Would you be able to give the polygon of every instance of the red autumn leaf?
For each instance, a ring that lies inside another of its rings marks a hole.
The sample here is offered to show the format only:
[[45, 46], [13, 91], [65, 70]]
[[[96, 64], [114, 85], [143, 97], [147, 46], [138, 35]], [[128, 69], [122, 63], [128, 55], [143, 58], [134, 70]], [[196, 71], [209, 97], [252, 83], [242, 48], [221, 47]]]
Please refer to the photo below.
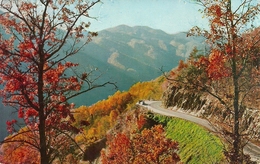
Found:
[[[105, 86], [108, 82], [92, 85], [96, 80], [83, 78], [89, 85], [82, 91], [83, 82], [80, 75], [72, 75], [72, 69], [79, 65], [71, 62], [66, 62], [67, 58], [74, 55], [91, 40], [92, 35], [90, 31], [87, 35], [83, 35], [89, 24], [82, 21], [81, 17], [85, 17], [89, 10], [99, 2], [98, 0], [92, 2], [70, 1], [60, 0], [56, 1], [46, 1], [42, 2], [30, 1], [22, 1], [16, 2], [10, 1], [11, 4], [5, 3], [0, 3], [0, 10], [4, 11], [0, 16], [0, 23], [1, 27], [0, 36], [0, 83], [3, 87], [0, 91], [0, 95], [6, 105], [12, 106], [18, 109], [18, 117], [23, 120], [23, 124], [31, 133], [24, 134], [17, 143], [23, 143], [26, 137], [32, 138], [26, 146], [33, 148], [40, 153], [40, 163], [52, 163], [54, 159], [62, 159], [68, 152], [70, 145], [76, 143], [71, 141], [74, 138], [70, 132], [79, 130], [72, 126], [74, 119], [71, 110], [75, 106], [67, 101], [71, 98], [98, 87]], [[7, 122], [9, 132], [15, 132], [15, 121]], [[78, 42], [79, 38], [84, 36], [88, 39]], [[25, 154], [20, 150], [17, 155], [21, 157]], [[50, 10], [52, 15], [48, 15]], [[31, 163], [27, 161], [24, 163]]]

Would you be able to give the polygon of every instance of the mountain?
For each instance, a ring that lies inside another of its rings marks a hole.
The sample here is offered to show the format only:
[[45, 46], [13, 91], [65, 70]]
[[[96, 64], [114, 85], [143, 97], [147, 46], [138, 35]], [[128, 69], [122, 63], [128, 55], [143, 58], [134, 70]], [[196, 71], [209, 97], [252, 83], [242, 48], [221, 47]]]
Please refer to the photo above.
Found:
[[[160, 30], [156, 30], [148, 27], [140, 26], [130, 27], [125, 25], [121, 25], [116, 27], [107, 29], [99, 32], [97, 37], [93, 38], [93, 41], [86, 46], [77, 56], [78, 57], [70, 60], [77, 62], [82, 66], [90, 65], [94, 68], [98, 68], [100, 71], [105, 73], [103, 77], [99, 80], [108, 80], [116, 82], [119, 90], [127, 90], [130, 86], [139, 81], [147, 81], [156, 78], [162, 74], [161, 68], [164, 71], [169, 71], [178, 64], [179, 60], [184, 59], [189, 56], [189, 54], [195, 46], [200, 49], [204, 49], [203, 43], [205, 39], [196, 37], [186, 37], [186, 33], [168, 34]], [[75, 101], [79, 104], [91, 104], [110, 95], [115, 91], [111, 88], [107, 89], [101, 88], [101, 90], [96, 90], [91, 93], [78, 97]]]
[[[89, 67], [99, 71], [102, 75], [96, 82], [102, 82], [107, 81], [116, 82], [119, 90], [128, 90], [130, 86], [140, 81], [148, 81], [162, 75], [161, 67], [163, 71], [169, 71], [178, 64], [179, 60], [184, 59], [189, 55], [194, 46], [203, 49], [203, 39], [195, 37], [186, 37], [186, 33], [168, 34], [163, 31], [141, 26], [131, 27], [125, 25], [121, 25], [116, 27], [107, 29], [99, 32], [99, 35], [96, 37], [75, 56], [71, 57], [69, 60], [79, 63], [79, 70], [87, 70]], [[112, 86], [109, 86], [104, 88], [99, 88], [82, 95], [72, 100], [77, 106], [84, 105], [90, 105], [100, 100], [105, 99], [116, 91]], [[0, 106], [1, 117], [0, 122], [0, 134], [1, 134], [5, 134], [6, 128], [5, 121], [16, 117], [5, 107]], [[0, 140], [4, 137], [1, 135]]]

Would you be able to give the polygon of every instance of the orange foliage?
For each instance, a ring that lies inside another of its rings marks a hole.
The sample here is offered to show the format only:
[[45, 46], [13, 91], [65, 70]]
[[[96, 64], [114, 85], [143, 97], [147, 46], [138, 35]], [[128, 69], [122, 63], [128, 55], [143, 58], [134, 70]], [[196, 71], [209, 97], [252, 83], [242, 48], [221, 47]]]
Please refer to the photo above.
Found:
[[227, 77], [231, 75], [230, 73], [230, 69], [225, 65], [227, 60], [227, 57], [221, 52], [217, 50], [212, 50], [212, 51], [209, 57], [209, 63], [207, 69], [208, 77], [214, 80], [216, 80], [220, 79], [224, 77]]
[[146, 123], [147, 121], [144, 115], [140, 115], [137, 121], [137, 126], [138, 130], [141, 130]]
[[180, 159], [176, 152], [178, 148], [177, 142], [165, 138], [164, 130], [161, 125], [157, 125], [151, 129], [145, 129], [140, 133], [134, 133], [129, 136], [125, 134], [121, 133], [117, 134], [114, 138], [111, 135], [112, 139], [108, 139], [108, 150], [104, 150], [101, 152], [102, 164], [127, 163], [143, 163], [158, 164], [169, 163], [173, 164], [178, 163]]
[[[0, 162], [5, 163], [22, 163], [20, 164], [25, 163], [36, 164], [40, 163], [40, 155], [39, 150], [26, 143], [27, 142], [33, 142], [30, 140], [30, 136], [31, 138], [33, 134], [24, 128], [19, 131], [19, 134], [7, 137], [6, 140], [7, 142], [3, 144], [2, 144], [0, 152], [1, 155]], [[19, 142], [23, 140], [25, 142]]]
[[[162, 77], [150, 82], [139, 82], [130, 88], [129, 92], [122, 92], [118, 91], [113, 95], [108, 97], [108, 99], [97, 102], [97, 103], [87, 107], [86, 106], [82, 106], [78, 108], [73, 111], [75, 120], [76, 120], [74, 124], [78, 129], [82, 129], [81, 133], [77, 134], [76, 139], [77, 142], [82, 142], [87, 143], [92, 142], [105, 136], [107, 131], [114, 126], [117, 119], [119, 115], [130, 108], [136, 102], [141, 99], [148, 99], [150, 98], [155, 99], [159, 99], [162, 94], [161, 82], [163, 81]], [[144, 120], [140, 118], [139, 123], [141, 127], [145, 120]], [[86, 121], [90, 125], [83, 125], [81, 121]]]
[[[40, 154], [39, 149], [34, 146], [32, 146], [32, 144], [36, 145], [40, 143], [37, 139], [38, 133], [29, 129], [25, 127], [21, 129], [20, 129], [18, 133], [16, 134], [11, 135], [6, 138], [4, 143], [2, 145], [0, 151], [0, 162], [8, 164], [36, 164], [40, 163]], [[75, 153], [74, 150], [70, 150], [71, 148], [76, 146], [70, 141], [72, 140], [66, 137], [66, 135], [60, 135], [56, 133], [52, 133], [49, 135], [53, 135], [57, 137], [50, 141], [53, 146], [53, 150], [59, 155], [55, 156], [51, 156], [51, 158], [55, 158], [53, 162], [51, 163], [60, 163], [64, 162], [64, 160], [72, 159], [73, 153]]]
[[183, 69], [188, 67], [188, 64], [186, 63], [182, 60], [181, 61], [180, 59], [179, 64], [177, 68], [177, 71], [179, 71]]
[[[117, 118], [120, 113], [127, 109], [128, 104], [132, 103], [133, 99], [132, 95], [130, 93], [117, 91], [113, 96], [109, 96], [107, 100], [104, 100], [100, 101], [93, 105], [88, 107], [84, 106], [82, 106], [74, 110], [74, 116], [76, 121], [74, 125], [80, 128], [83, 128], [83, 133], [77, 135], [76, 138], [77, 142], [92, 142], [97, 139], [101, 138], [105, 135], [107, 130], [108, 130], [114, 125]], [[88, 126], [82, 126], [81, 121], [85, 120], [91, 124]]]
[[108, 156], [107, 157], [104, 151], [101, 151], [102, 155], [102, 163], [105, 164], [123, 163], [130, 162], [132, 154], [131, 145], [130, 139], [124, 134], [118, 133], [111, 143], [107, 143], [110, 145], [110, 150], [113, 150], [111, 151], [110, 151]]

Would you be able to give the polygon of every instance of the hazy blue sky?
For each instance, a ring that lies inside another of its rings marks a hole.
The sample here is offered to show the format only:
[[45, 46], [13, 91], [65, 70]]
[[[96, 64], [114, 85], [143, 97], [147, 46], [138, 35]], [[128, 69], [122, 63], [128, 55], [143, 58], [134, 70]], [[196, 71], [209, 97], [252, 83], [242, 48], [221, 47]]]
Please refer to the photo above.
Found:
[[[142, 26], [148, 26], [156, 29], [160, 29], [166, 32], [171, 34], [179, 32], [187, 31], [195, 25], [201, 27], [207, 27], [207, 21], [201, 17], [204, 16], [198, 11], [200, 6], [191, 2], [193, 0], [102, 0], [103, 3], [101, 3], [96, 6], [90, 11], [90, 15], [97, 18], [97, 20], [91, 20], [92, 25], [90, 26], [90, 30], [97, 31], [123, 24], [131, 26], [141, 25]], [[243, 0], [232, 0], [233, 9], [237, 9]], [[252, 3], [255, 4], [260, 2], [260, 0], [253, 0]], [[260, 20], [259, 18], [257, 24], [260, 24]]]
[[192, 27], [196, 25], [200, 26], [200, 27], [206, 24], [206, 21], [202, 19], [202, 14], [198, 10], [199, 6], [195, 4], [187, 2], [188, 0], [170, 0], [103, 0], [103, 4], [100, 4], [94, 7], [90, 12], [91, 15], [97, 17], [97, 20], [91, 20], [91, 26], [90, 30], [98, 31], [103, 29], [117, 26], [123, 24], [131, 26], [141, 25], [142, 26], [148, 26], [157, 29], [161, 29], [166, 32], [171, 34], [184, 31], [188, 31]]

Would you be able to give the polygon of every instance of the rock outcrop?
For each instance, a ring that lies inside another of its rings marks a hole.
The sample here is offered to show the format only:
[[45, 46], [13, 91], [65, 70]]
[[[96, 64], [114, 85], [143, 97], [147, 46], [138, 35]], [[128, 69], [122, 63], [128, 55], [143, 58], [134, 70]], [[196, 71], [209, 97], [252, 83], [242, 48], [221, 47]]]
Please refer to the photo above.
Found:
[[[175, 110], [180, 110], [184, 112], [187, 112], [196, 116], [208, 119], [210, 121], [224, 125], [225, 125], [226, 130], [231, 130], [233, 122], [233, 112], [228, 110], [217, 100], [211, 96], [207, 94], [195, 93], [191, 93], [183, 89], [174, 86], [170, 86], [165, 92], [163, 96], [163, 103], [165, 107], [171, 108], [171, 107]], [[257, 108], [246, 107], [242, 107], [241, 110], [240, 123], [241, 133], [251, 139], [258, 141], [260, 141], [260, 110]], [[222, 127], [218, 126], [218, 128], [224, 128]]]

